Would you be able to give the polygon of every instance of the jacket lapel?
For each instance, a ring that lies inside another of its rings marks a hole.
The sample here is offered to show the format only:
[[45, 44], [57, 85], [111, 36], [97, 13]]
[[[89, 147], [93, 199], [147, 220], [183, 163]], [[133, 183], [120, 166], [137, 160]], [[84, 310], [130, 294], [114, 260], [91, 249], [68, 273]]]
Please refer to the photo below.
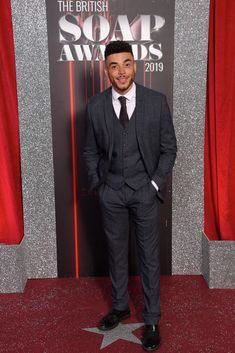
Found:
[[112, 98], [112, 94], [111, 87], [107, 92], [105, 99], [104, 108], [104, 113], [106, 125], [108, 133], [109, 143], [109, 152], [108, 156], [110, 160], [111, 158], [113, 147], [113, 111]]
[[137, 83], [136, 86], [136, 130], [137, 138], [140, 150], [143, 156], [143, 149], [142, 151], [143, 141], [144, 121], [144, 105], [143, 92], [141, 92], [141, 88]]

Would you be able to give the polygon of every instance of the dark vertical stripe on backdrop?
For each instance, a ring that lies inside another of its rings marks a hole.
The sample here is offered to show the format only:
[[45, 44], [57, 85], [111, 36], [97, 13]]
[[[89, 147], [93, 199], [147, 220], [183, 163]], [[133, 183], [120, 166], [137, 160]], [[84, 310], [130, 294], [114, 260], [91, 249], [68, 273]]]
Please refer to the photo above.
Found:
[[0, 175], [0, 243], [11, 244], [16, 244], [20, 242], [23, 236], [23, 219], [22, 200], [21, 185], [20, 162], [19, 135], [18, 110], [17, 105], [16, 78], [15, 68], [14, 49], [13, 34], [11, 16], [10, 0], [5, 0], [1, 2], [0, 21], [0, 166], [1, 170]]
[[205, 139], [205, 182], [204, 223], [205, 232], [210, 240], [235, 240], [235, 162], [235, 111], [234, 107], [235, 89], [235, 43], [234, 39], [235, 35], [235, 23], [234, 19], [235, 9], [235, 4], [234, 0], [221, 1], [215, 0], [211, 0], [210, 7], [209, 41], [208, 64], [207, 97]]

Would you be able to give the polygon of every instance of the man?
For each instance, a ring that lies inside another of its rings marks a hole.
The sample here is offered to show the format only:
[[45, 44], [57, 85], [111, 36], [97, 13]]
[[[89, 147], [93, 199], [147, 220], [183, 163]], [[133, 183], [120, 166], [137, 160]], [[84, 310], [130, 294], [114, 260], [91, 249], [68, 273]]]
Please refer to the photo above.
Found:
[[145, 305], [143, 315], [146, 326], [143, 337], [143, 348], [148, 351], [156, 350], [160, 344], [160, 336], [158, 323], [160, 318], [160, 296], [159, 237], [158, 221], [159, 207], [164, 198], [164, 190], [167, 175], [171, 172], [176, 156], [176, 140], [170, 112], [164, 95], [134, 83], [136, 69], [131, 46], [122, 40], [108, 43], [105, 52], [105, 71], [112, 85], [109, 89], [91, 98], [87, 106], [87, 134], [84, 155], [87, 165], [90, 188], [98, 190], [103, 220], [104, 229], [108, 243], [109, 255], [110, 275], [112, 283], [112, 311], [104, 317], [99, 325], [99, 330], [110, 330], [117, 326], [121, 320], [131, 317], [128, 302], [128, 236], [129, 218], [131, 214], [135, 225], [137, 246]]

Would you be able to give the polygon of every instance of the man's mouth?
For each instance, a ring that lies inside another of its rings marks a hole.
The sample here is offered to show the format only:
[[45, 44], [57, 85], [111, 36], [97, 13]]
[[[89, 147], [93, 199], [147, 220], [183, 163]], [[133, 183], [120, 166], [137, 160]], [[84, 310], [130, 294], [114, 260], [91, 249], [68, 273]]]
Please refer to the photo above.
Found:
[[122, 78], [118, 78], [118, 80], [120, 83], [124, 83], [129, 79], [126, 77], [120, 77]]

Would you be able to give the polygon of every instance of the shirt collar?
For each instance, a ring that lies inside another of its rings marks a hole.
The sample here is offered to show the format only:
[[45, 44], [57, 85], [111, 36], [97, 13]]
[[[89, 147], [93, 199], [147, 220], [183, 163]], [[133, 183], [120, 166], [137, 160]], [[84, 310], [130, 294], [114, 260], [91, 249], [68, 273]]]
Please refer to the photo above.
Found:
[[[126, 100], [130, 100], [129, 101], [133, 99], [134, 97], [135, 99], [136, 93], [136, 86], [134, 82], [133, 83], [131, 89], [124, 95], [122, 95], [128, 99]], [[112, 87], [112, 97], [114, 100], [118, 100], [118, 99], [121, 95]]]

